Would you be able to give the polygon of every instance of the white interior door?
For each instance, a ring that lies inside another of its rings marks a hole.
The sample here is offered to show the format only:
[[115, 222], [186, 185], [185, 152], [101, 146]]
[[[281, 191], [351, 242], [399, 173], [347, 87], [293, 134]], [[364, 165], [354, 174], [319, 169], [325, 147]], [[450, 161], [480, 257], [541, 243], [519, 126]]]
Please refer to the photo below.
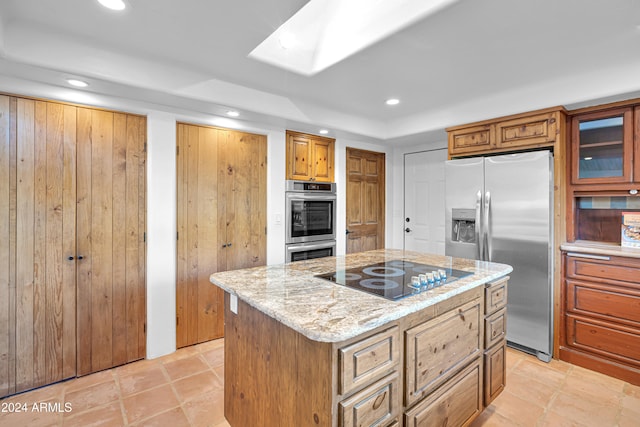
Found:
[[447, 159], [447, 149], [442, 149], [405, 154], [404, 163], [404, 208], [405, 216], [404, 249], [445, 255], [445, 198], [444, 163]]

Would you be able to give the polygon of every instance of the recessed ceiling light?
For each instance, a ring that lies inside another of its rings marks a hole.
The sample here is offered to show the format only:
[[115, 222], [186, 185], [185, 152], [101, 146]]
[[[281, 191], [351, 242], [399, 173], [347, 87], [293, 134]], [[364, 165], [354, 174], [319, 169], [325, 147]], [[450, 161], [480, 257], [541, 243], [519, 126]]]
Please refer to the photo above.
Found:
[[325, 135], [323, 134], [327, 134], [330, 132], [326, 129], [323, 129], [319, 130], [319, 133]]
[[238, 117], [240, 115], [239, 112], [232, 110], [228, 110], [226, 114], [231, 117]]
[[87, 87], [88, 85], [88, 83], [84, 81], [76, 79], [67, 79], [67, 82], [71, 85], [77, 87]]
[[123, 0], [98, 0], [99, 3], [105, 7], [110, 9], [113, 10], [121, 10], [125, 9], [126, 6]]
[[388, 105], [396, 105], [400, 103], [399, 99], [393, 98], [389, 99], [388, 99], [384, 102]]

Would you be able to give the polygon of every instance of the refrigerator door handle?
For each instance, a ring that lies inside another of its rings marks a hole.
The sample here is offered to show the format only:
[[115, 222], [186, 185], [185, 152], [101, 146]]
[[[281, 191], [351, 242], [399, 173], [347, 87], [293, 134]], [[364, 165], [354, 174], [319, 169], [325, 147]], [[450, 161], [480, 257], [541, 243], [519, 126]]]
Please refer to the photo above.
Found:
[[476, 260], [482, 260], [483, 258], [482, 250], [483, 244], [481, 230], [481, 222], [482, 200], [482, 194], [479, 189], [476, 195], [475, 224], [475, 231], [476, 253]]
[[484, 220], [485, 246], [485, 261], [491, 261], [492, 255], [492, 249], [491, 245], [492, 243], [491, 220], [490, 222], [491, 214], [491, 194], [488, 190], [485, 194], [484, 209]]

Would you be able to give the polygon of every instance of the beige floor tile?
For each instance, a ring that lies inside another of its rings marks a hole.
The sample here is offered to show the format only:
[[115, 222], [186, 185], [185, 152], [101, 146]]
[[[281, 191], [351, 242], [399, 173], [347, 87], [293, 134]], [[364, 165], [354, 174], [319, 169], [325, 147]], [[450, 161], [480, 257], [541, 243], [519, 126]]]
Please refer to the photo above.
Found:
[[217, 339], [198, 344], [194, 347], [202, 353], [215, 349], [222, 348], [224, 347], [224, 339]]
[[175, 352], [165, 356], [153, 360], [155, 360], [164, 364], [174, 361], [186, 358], [197, 355], [200, 353], [195, 346], [191, 346], [187, 347], [181, 348]]
[[552, 385], [537, 381], [533, 381], [528, 377], [516, 372], [514, 372], [507, 376], [507, 390], [511, 393], [524, 400], [545, 409], [557, 392], [557, 388]]
[[578, 399], [588, 399], [592, 401], [600, 403], [607, 406], [618, 407], [622, 396], [622, 385], [617, 392], [602, 385], [602, 381], [593, 380], [580, 375], [568, 375], [565, 381], [560, 388], [562, 392], [573, 395]]
[[619, 411], [619, 407], [610, 407], [597, 402], [593, 402], [592, 400], [561, 392], [556, 397], [550, 406], [548, 410], [561, 418], [565, 418], [581, 425], [592, 427], [615, 426], [616, 422], [616, 418]]
[[610, 377], [594, 371], [577, 366], [574, 366], [567, 376], [570, 378], [580, 378], [586, 381], [594, 384], [600, 387], [605, 388], [618, 393], [623, 392], [625, 386], [625, 382], [616, 378]]
[[[557, 387], [558, 387], [565, 381], [566, 375], [565, 373], [550, 369], [536, 361], [526, 359], [521, 361], [514, 368], [512, 372], [521, 374], [530, 378], [533, 380]], [[507, 375], [507, 384], [509, 379]]]
[[160, 413], [179, 406], [179, 403], [170, 385], [166, 385], [124, 398], [123, 402], [125, 410], [125, 414], [129, 423], [134, 423], [151, 417]]
[[514, 426], [535, 427], [544, 413], [544, 408], [511, 393], [505, 389], [493, 402], [497, 413], [513, 423]]
[[77, 415], [72, 412], [64, 415], [63, 420], [63, 427], [115, 427], [124, 425], [124, 420], [120, 401], [119, 400], [103, 406], [97, 407]]
[[177, 407], [147, 419], [135, 424], [135, 426], [154, 427], [190, 427], [190, 424], [186, 416], [181, 408]]
[[200, 396], [184, 404], [183, 407], [193, 426], [215, 426], [226, 421], [224, 417], [224, 392], [221, 390], [217, 390]]
[[87, 388], [103, 383], [111, 381], [114, 379], [113, 374], [111, 370], [105, 370], [96, 373], [73, 379], [64, 383], [66, 392], [67, 393], [85, 388]]
[[174, 382], [173, 385], [182, 403], [193, 399], [199, 396], [210, 392], [224, 389], [224, 383], [218, 378], [216, 374], [210, 371], [206, 371], [192, 376], [183, 378]]
[[543, 418], [540, 423], [538, 427], [588, 427], [578, 422], [574, 419], [569, 418], [559, 414], [555, 412], [548, 412]]
[[118, 377], [120, 386], [123, 396], [126, 396], [137, 393], [157, 387], [161, 385], [168, 384], [168, 380], [160, 365], [157, 364], [144, 369], [139, 370], [132, 373], [118, 373]]
[[470, 427], [513, 427], [514, 423], [500, 414], [495, 412], [495, 408], [491, 405], [484, 410], [477, 419], [473, 421]]
[[80, 413], [85, 411], [114, 401], [119, 398], [119, 391], [115, 381], [113, 378], [109, 381], [100, 383], [74, 391], [65, 394], [65, 403], [70, 403], [74, 413]]
[[189, 357], [176, 360], [164, 364], [164, 367], [172, 380], [174, 381], [178, 379], [196, 374], [210, 369], [207, 363], [203, 359], [201, 355], [198, 352], [197, 354]]
[[202, 353], [202, 355], [210, 366], [213, 368], [224, 365], [224, 348], [217, 348]]

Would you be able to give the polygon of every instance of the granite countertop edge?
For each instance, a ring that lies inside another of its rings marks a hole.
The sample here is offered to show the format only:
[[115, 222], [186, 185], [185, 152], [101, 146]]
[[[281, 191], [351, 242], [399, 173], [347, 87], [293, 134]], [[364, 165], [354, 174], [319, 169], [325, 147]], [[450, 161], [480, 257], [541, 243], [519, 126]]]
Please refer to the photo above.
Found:
[[[511, 265], [465, 260], [448, 257], [396, 250], [378, 250], [361, 254], [383, 256], [394, 258], [416, 259], [421, 255], [435, 259], [464, 261], [468, 264], [475, 263], [475, 267], [466, 267], [467, 272], [473, 270], [474, 274], [442, 287], [397, 301], [392, 301], [339, 285], [314, 277], [321, 262], [316, 260], [295, 263], [299, 269], [288, 269], [289, 264], [266, 266], [212, 274], [210, 278], [211, 283], [236, 296], [244, 302], [314, 341], [335, 343], [345, 341], [472, 289], [509, 274], [512, 270]], [[284, 275], [282, 286], [275, 285], [272, 293], [263, 285], [243, 286], [246, 281], [271, 272]], [[298, 293], [302, 288], [299, 281], [303, 281], [312, 295], [307, 298], [306, 292]], [[288, 280], [295, 284], [287, 286]]]

